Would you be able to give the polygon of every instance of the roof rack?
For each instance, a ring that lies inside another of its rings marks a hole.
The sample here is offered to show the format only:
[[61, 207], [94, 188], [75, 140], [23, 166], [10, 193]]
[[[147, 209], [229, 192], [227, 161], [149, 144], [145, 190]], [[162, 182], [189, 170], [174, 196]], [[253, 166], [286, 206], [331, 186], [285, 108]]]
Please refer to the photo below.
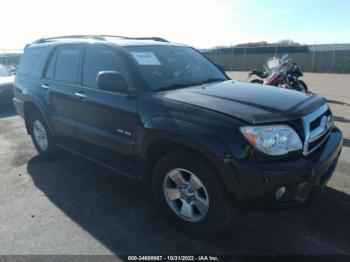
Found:
[[87, 39], [102, 40], [102, 41], [106, 40], [105, 37], [113, 37], [130, 40], [150, 40], [162, 42], [168, 42], [168, 41], [162, 38], [158, 37], [127, 37], [123, 36], [107, 35], [68, 35], [66, 36], [58, 36], [46, 38], [41, 38], [33, 42], [32, 44], [38, 44], [53, 41], [61, 39]]
[[66, 36], [58, 36], [46, 38], [41, 38], [33, 42], [33, 44], [36, 44], [48, 42], [61, 39], [76, 39], [74, 38], [81, 39], [90, 39], [101, 40], [105, 40], [104, 37], [97, 35], [68, 35]]
[[124, 36], [108, 35], [100, 35], [103, 37], [113, 37], [129, 40], [151, 40], [161, 42], [169, 42], [169, 41], [163, 38], [159, 37], [128, 37]]

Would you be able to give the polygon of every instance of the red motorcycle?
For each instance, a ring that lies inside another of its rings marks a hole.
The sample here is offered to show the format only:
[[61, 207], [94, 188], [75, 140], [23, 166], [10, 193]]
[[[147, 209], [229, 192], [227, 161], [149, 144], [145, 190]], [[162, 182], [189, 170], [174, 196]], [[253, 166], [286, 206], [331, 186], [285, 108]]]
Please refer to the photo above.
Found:
[[252, 70], [249, 74], [248, 80], [254, 75], [258, 76], [261, 79], [254, 79], [249, 82], [254, 83], [268, 85], [294, 90], [306, 93], [308, 92], [308, 87], [305, 82], [299, 79], [303, 74], [299, 66], [295, 63], [292, 64], [292, 66], [289, 66], [290, 58], [286, 53], [281, 59], [276, 57], [270, 58], [264, 66], [265, 71]]

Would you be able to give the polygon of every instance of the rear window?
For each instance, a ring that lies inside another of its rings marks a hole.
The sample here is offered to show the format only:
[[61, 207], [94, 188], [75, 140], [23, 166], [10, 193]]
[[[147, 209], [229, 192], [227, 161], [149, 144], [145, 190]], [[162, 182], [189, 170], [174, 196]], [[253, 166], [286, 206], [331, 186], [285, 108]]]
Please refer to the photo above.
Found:
[[22, 55], [18, 69], [18, 73], [27, 74], [31, 74], [38, 63], [39, 62], [43, 60], [42, 56], [43, 56], [45, 49], [43, 48], [26, 48], [23, 55]]

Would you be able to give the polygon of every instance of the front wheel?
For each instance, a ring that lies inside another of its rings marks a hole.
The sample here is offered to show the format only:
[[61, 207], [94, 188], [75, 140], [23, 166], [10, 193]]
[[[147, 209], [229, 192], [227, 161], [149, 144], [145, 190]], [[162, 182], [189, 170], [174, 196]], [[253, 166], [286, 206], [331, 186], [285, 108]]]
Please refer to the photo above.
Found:
[[304, 81], [300, 80], [298, 80], [298, 89], [299, 89], [298, 91], [305, 93], [309, 93], [308, 87]]
[[152, 188], [155, 199], [166, 218], [172, 222], [180, 231], [197, 236], [210, 236], [220, 232], [226, 225], [232, 214], [233, 208], [229, 206], [224, 189], [221, 185], [216, 173], [206, 161], [191, 152], [181, 150], [169, 153], [162, 157], [155, 166], [152, 178]]

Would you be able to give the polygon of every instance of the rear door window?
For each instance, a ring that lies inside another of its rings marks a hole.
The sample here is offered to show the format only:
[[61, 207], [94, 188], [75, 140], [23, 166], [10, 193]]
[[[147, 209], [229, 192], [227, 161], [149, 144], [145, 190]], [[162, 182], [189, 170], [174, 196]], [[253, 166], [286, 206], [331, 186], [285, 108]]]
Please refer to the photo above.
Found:
[[[55, 64], [54, 77], [55, 81], [59, 81], [69, 83], [77, 83], [79, 78], [79, 66], [81, 57], [81, 53], [82, 47], [77, 45], [75, 46], [62, 46], [57, 48], [56, 52], [56, 58], [54, 55]], [[49, 74], [51, 69], [49, 64], [48, 72]]]

